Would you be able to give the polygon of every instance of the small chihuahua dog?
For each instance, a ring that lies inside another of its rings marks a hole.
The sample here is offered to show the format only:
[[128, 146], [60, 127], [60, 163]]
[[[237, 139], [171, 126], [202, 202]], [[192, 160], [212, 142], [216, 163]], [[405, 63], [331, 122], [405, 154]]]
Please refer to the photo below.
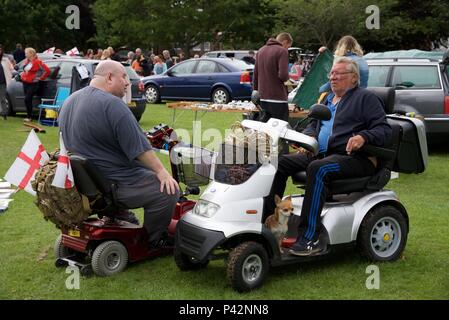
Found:
[[275, 202], [276, 206], [274, 214], [271, 215], [266, 219], [265, 224], [270, 230], [278, 241], [279, 248], [281, 253], [283, 253], [282, 246], [282, 241], [286, 234], [288, 230], [288, 222], [290, 217], [293, 212], [293, 208], [292, 201], [290, 196], [283, 200], [277, 195], [275, 195]]

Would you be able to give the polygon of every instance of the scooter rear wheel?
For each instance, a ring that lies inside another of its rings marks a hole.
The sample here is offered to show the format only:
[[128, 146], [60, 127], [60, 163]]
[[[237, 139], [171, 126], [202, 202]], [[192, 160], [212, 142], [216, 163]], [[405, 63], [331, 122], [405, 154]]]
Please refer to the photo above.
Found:
[[126, 247], [118, 241], [106, 241], [97, 246], [93, 253], [91, 262], [93, 271], [96, 275], [103, 276], [109, 276], [120, 272], [124, 270], [127, 264], [128, 260], [128, 253]]
[[255, 242], [244, 242], [233, 249], [229, 255], [227, 269], [227, 276], [233, 289], [239, 292], [246, 292], [259, 287], [263, 284], [268, 273], [269, 267], [267, 250], [259, 243]]
[[362, 255], [373, 261], [392, 261], [396, 260], [401, 256], [406, 244], [408, 232], [407, 221], [403, 214], [395, 207], [388, 205], [381, 205], [371, 210], [364, 219], [360, 227], [358, 238], [358, 246]]
[[64, 246], [62, 242], [62, 235], [60, 234], [57, 238], [54, 245], [54, 252], [55, 258], [56, 260], [60, 259], [67, 258], [74, 255], [76, 252], [73, 250]]

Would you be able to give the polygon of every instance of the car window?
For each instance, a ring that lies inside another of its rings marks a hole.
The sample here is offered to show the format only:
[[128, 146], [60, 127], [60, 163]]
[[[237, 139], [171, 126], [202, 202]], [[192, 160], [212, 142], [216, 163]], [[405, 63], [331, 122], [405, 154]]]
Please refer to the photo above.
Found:
[[134, 70], [131, 66], [125, 66], [125, 70], [126, 70], [128, 77], [129, 75], [130, 80], [136, 80], [140, 79], [140, 77]]
[[77, 64], [73, 62], [62, 62], [60, 66], [60, 69], [58, 73], [57, 79], [66, 79], [71, 78], [72, 74], [72, 68]]
[[199, 62], [196, 71], [196, 73], [212, 73], [216, 72], [216, 62], [204, 60]]
[[50, 77], [54, 77], [53, 73], [58, 65], [59, 65], [60, 62], [54, 61], [43, 61], [48, 67], [50, 70]]
[[389, 70], [390, 70], [390, 66], [370, 66], [369, 69], [368, 87], [385, 87]]
[[196, 61], [188, 61], [178, 64], [171, 69], [171, 73], [174, 74], [189, 74], [193, 73], [193, 70], [196, 63]]
[[239, 69], [239, 70], [244, 71], [250, 70], [254, 69], [254, 65], [251, 64], [245, 61], [237, 59], [229, 59], [227, 61]]
[[439, 69], [435, 66], [396, 66], [393, 71], [392, 84], [394, 86], [399, 85], [403, 85], [411, 89], [441, 89], [439, 78]]
[[218, 63], [217, 65], [218, 67], [218, 72], [222, 73], [227, 72], [229, 72], [229, 70], [224, 66]]

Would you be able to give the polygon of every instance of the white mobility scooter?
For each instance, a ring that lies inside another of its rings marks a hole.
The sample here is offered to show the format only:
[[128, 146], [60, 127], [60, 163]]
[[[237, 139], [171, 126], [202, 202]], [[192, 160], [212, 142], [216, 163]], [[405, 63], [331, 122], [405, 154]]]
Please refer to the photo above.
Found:
[[[249, 291], [262, 285], [270, 267], [302, 262], [331, 253], [338, 245], [349, 244], [357, 246], [362, 254], [372, 261], [392, 261], [398, 259], [405, 248], [409, 227], [409, 221], [407, 211], [393, 191], [383, 189], [390, 179], [391, 171], [406, 173], [421, 173], [426, 169], [428, 155], [424, 124], [421, 120], [398, 115], [388, 115], [388, 121], [393, 129], [392, 143], [387, 147], [365, 146], [363, 151], [377, 156], [380, 164], [373, 176], [332, 181], [330, 186], [331, 196], [326, 202], [321, 213], [322, 219], [320, 242], [326, 244], [325, 249], [313, 256], [301, 257], [290, 255], [287, 250], [280, 250], [273, 234], [263, 223], [263, 203], [270, 190], [277, 167], [277, 149], [282, 147], [283, 141], [294, 143], [316, 154], [318, 146], [315, 139], [291, 129], [287, 122], [271, 118], [266, 124], [250, 120], [241, 121], [245, 128], [265, 133], [271, 136], [274, 156], [258, 160], [256, 164], [215, 164], [213, 180], [204, 191], [193, 210], [185, 214], [177, 225], [175, 239], [175, 261], [181, 270], [202, 269], [212, 259], [226, 257], [228, 278], [232, 287], [239, 292]], [[282, 247], [289, 248], [296, 239], [303, 198], [303, 194], [292, 196], [294, 212], [289, 221], [289, 230]], [[391, 114], [394, 103], [394, 90], [390, 88], [371, 88], [383, 100], [387, 114]], [[318, 105], [311, 108], [309, 117], [325, 120], [331, 117], [326, 106]], [[292, 178], [295, 184], [305, 185], [305, 172], [300, 172]]]

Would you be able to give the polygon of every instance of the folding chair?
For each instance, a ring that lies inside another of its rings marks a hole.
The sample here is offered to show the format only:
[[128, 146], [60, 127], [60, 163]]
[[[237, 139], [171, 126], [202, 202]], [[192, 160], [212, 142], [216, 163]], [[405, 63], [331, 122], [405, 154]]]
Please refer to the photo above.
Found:
[[[56, 97], [53, 99], [41, 99], [42, 103], [38, 105], [39, 111], [39, 115], [38, 122], [44, 125], [51, 126], [58, 126], [57, 120], [58, 118], [58, 113], [64, 102], [70, 94], [70, 88], [66, 87], [59, 87], [57, 90]], [[54, 115], [50, 117], [46, 115], [46, 117], [42, 118], [42, 111], [47, 112], [47, 110], [54, 112]], [[49, 103], [53, 102], [53, 104]]]

